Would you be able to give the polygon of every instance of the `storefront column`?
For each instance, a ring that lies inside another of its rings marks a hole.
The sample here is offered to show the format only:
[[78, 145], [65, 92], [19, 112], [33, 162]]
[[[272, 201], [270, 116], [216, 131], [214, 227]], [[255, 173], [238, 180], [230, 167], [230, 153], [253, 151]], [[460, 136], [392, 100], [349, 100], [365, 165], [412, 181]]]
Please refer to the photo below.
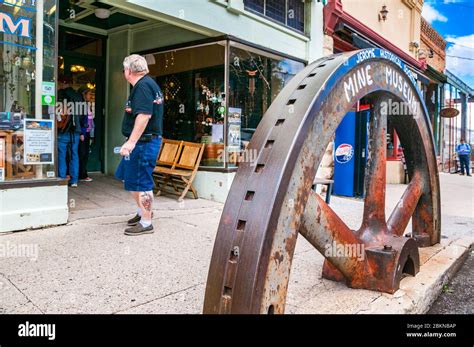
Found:
[[[43, 75], [43, 57], [44, 51], [43, 46], [44, 34], [43, 36], [44, 24], [43, 15], [44, 9], [44, 5], [43, 1], [37, 1], [36, 24], [36, 40], [35, 64], [36, 68], [35, 81], [35, 119], [42, 119], [42, 93], [39, 91], [42, 91]], [[36, 165], [35, 172], [36, 178], [40, 179], [43, 178], [43, 170], [41, 165]]]
[[114, 148], [122, 146], [125, 140], [121, 132], [121, 126], [124, 113], [124, 107], [129, 95], [129, 86], [123, 75], [123, 59], [131, 53], [131, 34], [130, 29], [109, 34], [107, 49], [106, 86], [105, 139], [105, 172], [110, 175], [114, 175], [115, 170], [118, 166], [121, 159], [120, 155], [114, 153]]
[[[307, 32], [311, 33], [312, 39], [307, 41], [307, 59], [309, 63], [310, 63], [324, 55], [332, 54], [332, 46], [330, 53], [326, 53], [326, 35], [320, 35], [316, 36], [315, 33], [322, 33], [324, 24], [322, 7], [324, 7], [322, 3], [315, 1], [305, 3], [306, 8], [310, 15], [306, 18], [310, 18], [309, 23], [309, 28], [307, 28]], [[318, 42], [318, 40], [322, 40], [324, 42]]]

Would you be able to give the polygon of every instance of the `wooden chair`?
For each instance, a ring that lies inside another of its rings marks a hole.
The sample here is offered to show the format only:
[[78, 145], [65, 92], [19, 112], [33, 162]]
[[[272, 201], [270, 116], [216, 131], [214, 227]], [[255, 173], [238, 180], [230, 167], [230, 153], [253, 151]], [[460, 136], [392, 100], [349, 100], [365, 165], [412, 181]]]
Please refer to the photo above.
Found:
[[157, 165], [174, 167], [178, 159], [182, 149], [183, 141], [172, 140], [166, 139], [162, 139], [162, 143], [160, 151], [158, 158], [156, 162]]
[[169, 175], [163, 175], [158, 172], [156, 168], [161, 167], [170, 168], [174, 168], [181, 154], [182, 149], [183, 141], [171, 140], [163, 138], [161, 147], [160, 152], [158, 158], [156, 162], [156, 167], [153, 174], [156, 187], [155, 193], [160, 196], [161, 187], [164, 186], [165, 187], [172, 184]]
[[193, 194], [194, 198], [198, 199], [198, 193], [192, 184], [198, 169], [204, 150], [205, 144], [188, 142], [182, 141], [181, 149], [178, 149], [175, 161], [172, 165], [168, 165], [172, 162], [169, 159], [163, 163], [158, 161], [154, 173], [155, 181], [158, 190], [157, 195], [161, 194], [162, 188], [170, 187], [174, 190], [169, 192], [179, 195], [178, 201], [182, 201], [190, 189]]
[[0, 131], [0, 135], [4, 140], [4, 150], [3, 148], [4, 156], [4, 177], [7, 179], [11, 179], [13, 176], [13, 169], [12, 162], [13, 158], [12, 139], [12, 133], [14, 132], [8, 131]]
[[34, 176], [34, 167], [31, 165], [24, 165], [24, 135], [22, 131], [0, 131], [0, 138], [4, 139], [5, 144], [3, 148], [4, 162], [4, 175], [7, 180], [19, 178], [30, 178]]
[[25, 165], [24, 163], [25, 159], [24, 154], [25, 152], [24, 147], [25, 145], [24, 140], [24, 136], [23, 132], [15, 132], [12, 137], [12, 142], [14, 158], [12, 158], [13, 174], [14, 178], [32, 178], [34, 175], [34, 169], [32, 165]]

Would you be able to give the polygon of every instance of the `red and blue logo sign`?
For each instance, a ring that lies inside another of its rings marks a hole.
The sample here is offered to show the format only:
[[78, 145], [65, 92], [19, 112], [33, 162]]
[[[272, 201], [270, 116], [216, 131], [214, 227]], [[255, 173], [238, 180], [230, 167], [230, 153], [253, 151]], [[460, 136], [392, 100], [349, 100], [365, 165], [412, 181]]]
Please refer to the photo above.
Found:
[[343, 143], [338, 146], [335, 152], [335, 158], [338, 163], [344, 164], [348, 162], [352, 159], [354, 152], [353, 146], [350, 144]]

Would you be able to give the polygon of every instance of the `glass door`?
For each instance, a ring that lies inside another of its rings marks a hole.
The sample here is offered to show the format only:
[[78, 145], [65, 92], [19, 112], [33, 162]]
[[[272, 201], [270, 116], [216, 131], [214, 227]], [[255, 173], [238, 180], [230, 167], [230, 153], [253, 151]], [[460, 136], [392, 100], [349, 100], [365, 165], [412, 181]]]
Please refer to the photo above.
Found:
[[83, 97], [85, 102], [90, 103], [91, 116], [88, 124], [91, 137], [91, 141], [89, 157], [87, 168], [89, 172], [103, 172], [103, 125], [104, 121], [103, 116], [103, 91], [104, 85], [101, 83], [102, 69], [98, 63], [72, 57], [64, 56], [60, 56], [58, 65], [60, 69], [59, 75], [65, 71], [71, 76], [72, 82], [72, 88], [79, 92]]
[[92, 104], [93, 122], [94, 128], [91, 134], [91, 143], [87, 169], [88, 172], [104, 172], [105, 142], [105, 117], [104, 113], [105, 97], [105, 56], [106, 38], [98, 35], [76, 31], [72, 29], [61, 27], [59, 38], [59, 47], [58, 76], [67, 75], [71, 77], [72, 81], [72, 87], [77, 91], [81, 92], [88, 91], [87, 97]]

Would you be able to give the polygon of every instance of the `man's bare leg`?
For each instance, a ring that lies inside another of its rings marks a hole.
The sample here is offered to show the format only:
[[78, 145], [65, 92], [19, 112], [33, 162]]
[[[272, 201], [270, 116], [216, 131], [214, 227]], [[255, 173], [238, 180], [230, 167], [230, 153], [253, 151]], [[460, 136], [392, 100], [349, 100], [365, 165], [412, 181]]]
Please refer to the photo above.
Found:
[[131, 192], [132, 196], [137, 204], [138, 210], [140, 210], [139, 214], [142, 218], [142, 220], [149, 221], [151, 222], [152, 216], [153, 197], [153, 193], [154, 192], [151, 191], [147, 192]]
[[141, 218], [139, 219], [134, 217], [133, 219], [129, 221], [129, 228], [125, 229], [125, 234], [133, 236], [134, 235], [150, 234], [153, 233], [152, 217], [153, 195], [152, 190], [147, 192], [132, 192], [132, 195], [139, 207], [138, 211], [141, 211]]
[[142, 211], [142, 215], [141, 224], [146, 227], [147, 226], [151, 225], [152, 216], [153, 198], [153, 194], [152, 190], [147, 192], [140, 192], [139, 195], [139, 201], [140, 207]]
[[131, 194], [137, 205], [137, 214], [141, 216], [142, 214], [142, 212], [140, 204], [140, 192], [131, 192]]
[[130, 192], [132, 194], [133, 200], [135, 200], [136, 205], [137, 203], [137, 208], [141, 208], [140, 203], [140, 192]]

